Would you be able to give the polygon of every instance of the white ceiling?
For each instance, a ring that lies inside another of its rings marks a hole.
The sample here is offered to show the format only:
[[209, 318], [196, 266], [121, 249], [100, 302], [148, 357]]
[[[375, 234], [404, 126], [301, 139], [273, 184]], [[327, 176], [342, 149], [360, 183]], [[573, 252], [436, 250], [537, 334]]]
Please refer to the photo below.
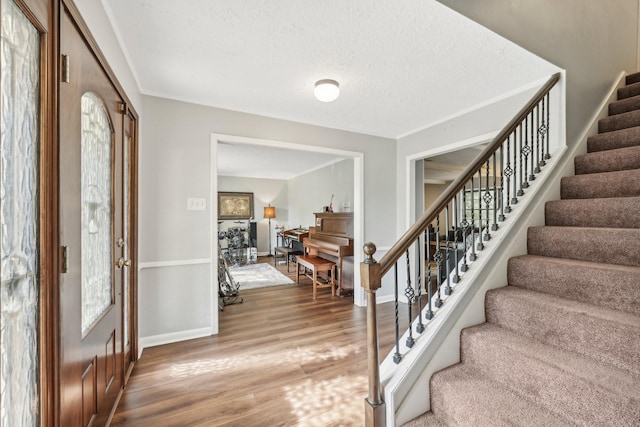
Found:
[[[142, 93], [339, 129], [395, 138], [412, 133], [453, 114], [466, 110], [551, 74], [555, 67], [432, 0], [102, 0]], [[339, 80], [342, 94], [333, 103], [322, 103], [312, 97], [314, 81], [325, 78]]]
[[218, 175], [286, 180], [345, 159], [334, 155], [314, 152], [313, 153], [302, 151], [265, 146], [245, 144], [238, 144], [218, 142]]

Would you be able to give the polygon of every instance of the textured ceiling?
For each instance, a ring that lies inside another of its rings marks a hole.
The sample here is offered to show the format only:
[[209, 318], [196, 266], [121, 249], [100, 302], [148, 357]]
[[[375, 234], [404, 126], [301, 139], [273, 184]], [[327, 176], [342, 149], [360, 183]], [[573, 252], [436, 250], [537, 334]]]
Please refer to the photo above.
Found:
[[[103, 0], [142, 93], [317, 125], [395, 138], [412, 133], [444, 118], [549, 75], [555, 70], [553, 66], [432, 0]], [[313, 99], [314, 81], [325, 78], [339, 80], [342, 94], [333, 103], [323, 103]]]

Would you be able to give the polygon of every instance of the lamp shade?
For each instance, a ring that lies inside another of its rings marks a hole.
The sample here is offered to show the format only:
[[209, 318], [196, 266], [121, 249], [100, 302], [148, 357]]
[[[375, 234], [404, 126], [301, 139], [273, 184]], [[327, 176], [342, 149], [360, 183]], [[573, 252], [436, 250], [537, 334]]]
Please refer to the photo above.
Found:
[[328, 79], [318, 80], [315, 84], [314, 93], [316, 98], [320, 101], [325, 102], [330, 102], [335, 100], [339, 95], [340, 91], [338, 82], [334, 80]]
[[264, 207], [264, 218], [266, 218], [271, 219], [276, 217], [275, 212], [275, 207], [273, 207], [269, 205], [269, 206]]

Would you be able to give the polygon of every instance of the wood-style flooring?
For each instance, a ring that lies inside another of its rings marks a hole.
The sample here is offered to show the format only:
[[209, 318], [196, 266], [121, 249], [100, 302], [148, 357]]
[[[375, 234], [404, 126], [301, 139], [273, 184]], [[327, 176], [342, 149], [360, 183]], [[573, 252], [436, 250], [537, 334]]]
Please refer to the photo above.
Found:
[[[241, 291], [245, 303], [225, 307], [219, 314], [219, 335], [145, 349], [135, 367], [112, 421], [111, 426], [318, 426], [364, 426], [364, 400], [367, 394], [366, 329], [366, 309], [353, 305], [351, 298], [331, 297], [329, 289], [320, 289], [317, 300], [313, 300], [310, 279], [301, 279], [301, 285], [289, 285]], [[378, 304], [381, 359], [392, 349], [394, 340], [394, 303]], [[401, 317], [406, 318], [406, 305], [400, 305]], [[261, 262], [273, 262], [273, 258], [260, 258]], [[286, 274], [286, 267], [279, 264], [278, 269]], [[295, 281], [293, 270], [289, 275]], [[404, 319], [404, 328], [409, 321]]]

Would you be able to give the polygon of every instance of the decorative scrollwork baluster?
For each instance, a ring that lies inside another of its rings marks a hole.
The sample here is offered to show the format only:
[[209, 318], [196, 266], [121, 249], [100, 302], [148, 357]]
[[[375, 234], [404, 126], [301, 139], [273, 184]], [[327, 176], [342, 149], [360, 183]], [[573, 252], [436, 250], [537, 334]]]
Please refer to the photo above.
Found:
[[503, 177], [506, 177], [506, 191], [504, 212], [507, 214], [511, 212], [510, 187], [510, 178], [513, 174], [513, 169], [511, 168], [510, 157], [510, 141], [511, 135], [508, 135], [506, 142], [506, 167], [504, 168], [502, 173]]
[[405, 296], [407, 300], [408, 308], [408, 315], [409, 321], [408, 336], [406, 340], [406, 346], [410, 348], [414, 345], [414, 340], [412, 330], [412, 323], [413, 319], [412, 312], [412, 307], [414, 302], [415, 292], [412, 286], [411, 280], [410, 263], [410, 254], [408, 249], [406, 252], [407, 282], [405, 289]]
[[485, 204], [486, 214], [486, 223], [485, 232], [483, 240], [487, 241], [491, 239], [490, 228], [490, 210], [491, 204], [494, 198], [491, 193], [490, 189], [489, 178], [490, 164], [488, 159], [486, 163], [485, 185], [485, 189], [484, 193], [482, 197]]

